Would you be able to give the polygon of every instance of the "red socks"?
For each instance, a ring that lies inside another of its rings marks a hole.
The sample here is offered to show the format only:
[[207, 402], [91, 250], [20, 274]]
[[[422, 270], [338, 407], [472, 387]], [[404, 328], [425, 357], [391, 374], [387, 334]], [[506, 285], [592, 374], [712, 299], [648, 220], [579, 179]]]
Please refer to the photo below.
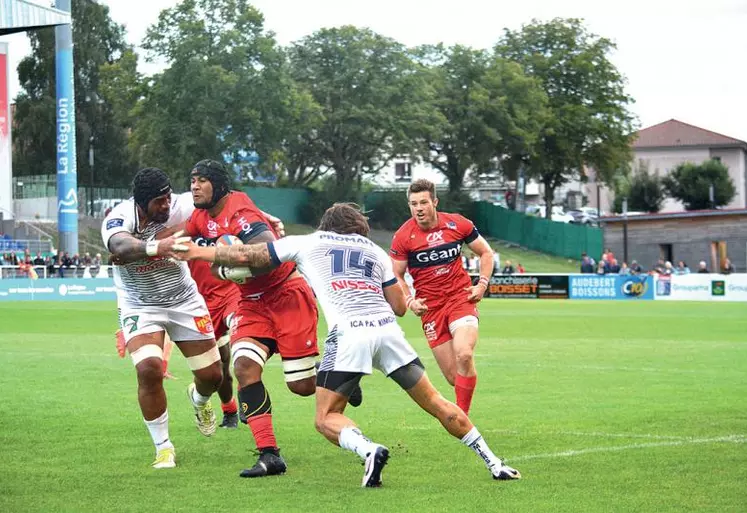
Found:
[[236, 398], [232, 397], [230, 402], [221, 404], [221, 408], [224, 414], [233, 414], [237, 413], [237, 403]]
[[247, 418], [247, 424], [250, 428], [253, 434], [258, 449], [271, 448], [277, 448], [277, 443], [274, 432], [272, 422], [272, 414], [263, 414]]
[[477, 376], [467, 377], [457, 373], [455, 381], [456, 402], [459, 407], [468, 415], [477, 380]]

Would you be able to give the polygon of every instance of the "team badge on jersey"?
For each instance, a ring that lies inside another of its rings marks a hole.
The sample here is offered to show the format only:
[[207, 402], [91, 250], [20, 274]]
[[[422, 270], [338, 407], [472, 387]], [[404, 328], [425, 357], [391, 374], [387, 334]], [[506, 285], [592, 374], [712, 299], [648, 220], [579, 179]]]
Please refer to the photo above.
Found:
[[199, 332], [203, 334], [209, 334], [213, 332], [213, 327], [211, 318], [209, 314], [199, 317], [194, 317], [195, 324]]
[[457, 229], [457, 226], [455, 222], [449, 221], [446, 225], [448, 229], [455, 230]]
[[129, 333], [131, 334], [138, 330], [139, 315], [133, 315], [129, 316], [122, 320], [122, 326], [123, 330], [129, 328]]

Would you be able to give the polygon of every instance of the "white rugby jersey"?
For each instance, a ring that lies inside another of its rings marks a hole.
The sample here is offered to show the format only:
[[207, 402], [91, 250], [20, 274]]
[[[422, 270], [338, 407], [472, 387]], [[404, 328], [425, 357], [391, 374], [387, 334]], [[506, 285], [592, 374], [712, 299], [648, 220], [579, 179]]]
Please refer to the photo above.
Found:
[[366, 237], [358, 235], [345, 235], [319, 231], [308, 235], [286, 237], [268, 244], [270, 254], [275, 264], [291, 261], [296, 262], [317, 296], [330, 329], [341, 323], [395, 314], [383, 294], [383, 288], [397, 283], [390, 259], [386, 252]]
[[[186, 262], [177, 262], [166, 259], [145, 258], [142, 260], [115, 266], [113, 274], [118, 293], [118, 298], [133, 306], [154, 306], [169, 307], [180, 303], [197, 293], [197, 288]], [[132, 198], [117, 205], [103, 221], [101, 229], [102, 239], [108, 250], [110, 238], [116, 233], [125, 232], [132, 234], [135, 238], [145, 241], [153, 240], [158, 232], [185, 222], [194, 209], [191, 192], [178, 195], [172, 193], [169, 220], [164, 224], [150, 222], [141, 232], [138, 228], [139, 220], [136, 206]]]

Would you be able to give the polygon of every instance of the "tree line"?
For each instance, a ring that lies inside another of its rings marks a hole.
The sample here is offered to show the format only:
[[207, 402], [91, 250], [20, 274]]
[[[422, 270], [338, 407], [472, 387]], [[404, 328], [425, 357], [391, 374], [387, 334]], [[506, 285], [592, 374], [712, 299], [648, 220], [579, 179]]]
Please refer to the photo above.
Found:
[[[555, 189], [573, 179], [583, 178], [585, 167], [594, 167], [598, 179], [613, 186], [629, 167], [636, 120], [629, 109], [633, 101], [625, 92], [625, 80], [609, 59], [615, 43], [589, 32], [580, 19], [534, 20], [517, 30], [504, 30], [491, 50], [439, 44], [411, 48], [368, 29], [351, 26], [324, 28], [284, 47], [264, 25], [263, 15], [246, 0], [187, 0], [161, 13], [142, 41], [143, 56], [125, 41], [125, 27], [110, 18], [108, 7], [91, 0], [72, 2], [79, 184], [91, 184], [92, 171], [87, 158], [91, 144], [95, 149], [95, 186], [127, 186], [137, 168], [154, 165], [169, 172], [176, 184], [186, 184], [190, 166], [201, 158], [213, 158], [228, 162], [250, 180], [269, 180], [279, 185], [325, 189], [333, 199], [354, 199], [368, 179], [401, 154], [430, 165], [446, 176], [451, 194], [457, 195], [467, 183], [495, 173], [514, 181], [520, 171], [544, 185], [546, 203], [552, 203]], [[55, 167], [55, 118], [54, 33], [51, 28], [29, 33], [32, 51], [17, 67], [22, 91], [15, 100], [14, 171], [16, 175], [53, 174]], [[165, 63], [162, 72], [146, 77], [137, 71], [140, 58]]]

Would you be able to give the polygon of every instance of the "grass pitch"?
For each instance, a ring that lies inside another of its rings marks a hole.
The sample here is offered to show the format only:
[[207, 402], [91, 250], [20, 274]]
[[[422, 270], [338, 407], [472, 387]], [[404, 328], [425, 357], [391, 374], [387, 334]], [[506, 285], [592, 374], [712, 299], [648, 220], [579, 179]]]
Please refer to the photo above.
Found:
[[[619, 512], [744, 511], [747, 507], [747, 325], [743, 305], [655, 302], [484, 301], [481, 307], [481, 338], [477, 348], [478, 386], [471, 416], [495, 451], [523, 473], [522, 481], [494, 482], [475, 454], [442, 431], [438, 423], [417, 409], [395, 384], [378, 375], [363, 380], [364, 405], [349, 412], [369, 437], [390, 447], [392, 454], [381, 489], [359, 489], [363, 469], [356, 457], [327, 443], [313, 428], [313, 399], [296, 397], [285, 389], [278, 360], [268, 363], [265, 379], [272, 394], [277, 435], [290, 470], [285, 476], [253, 480], [239, 479], [238, 470], [255, 462], [250, 434], [245, 426], [206, 439], [197, 432], [185, 391], [190, 375], [183, 358], [175, 352], [170, 369], [180, 379], [166, 382], [172, 438], [177, 448], [177, 469], [152, 471], [153, 448], [137, 406], [135, 374], [130, 360], [119, 360], [114, 349], [115, 305], [107, 303], [20, 303], [0, 305], [0, 511], [92, 511], [370, 511], [383, 512], [422, 511]], [[450, 399], [454, 396], [437, 370], [415, 318], [408, 314], [401, 322], [438, 388]]]

